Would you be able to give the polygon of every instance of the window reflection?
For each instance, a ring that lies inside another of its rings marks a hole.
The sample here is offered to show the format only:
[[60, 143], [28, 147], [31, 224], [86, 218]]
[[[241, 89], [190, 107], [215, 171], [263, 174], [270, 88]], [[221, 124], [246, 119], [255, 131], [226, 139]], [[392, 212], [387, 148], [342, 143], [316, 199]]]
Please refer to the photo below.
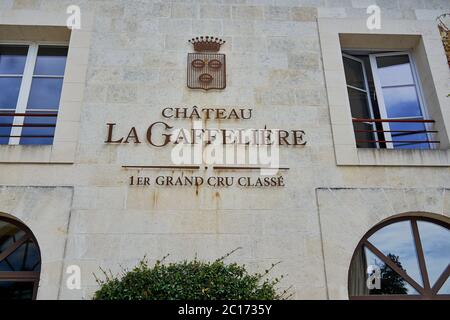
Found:
[[418, 226], [426, 263], [427, 265], [428, 274], [431, 286], [435, 285], [434, 284], [450, 262], [450, 231], [442, 226], [425, 221], [418, 221]]
[[450, 294], [450, 278], [447, 278], [446, 282], [444, 284], [441, 288], [438, 293], [441, 294]]
[[23, 74], [25, 66], [26, 59], [28, 51], [28, 46], [11, 46], [0, 46], [0, 75], [19, 75]]
[[63, 76], [64, 74], [65, 68], [68, 49], [65, 47], [56, 47], [40, 46], [38, 52], [34, 73], [34, 75], [44, 75]]
[[382, 89], [386, 105], [387, 114], [389, 118], [416, 117], [421, 117], [422, 113], [416, 89], [414, 86], [405, 86], [403, 87], [390, 87]]
[[30, 94], [28, 102], [28, 109], [58, 109], [59, 105], [62, 87], [63, 83], [63, 79], [57, 78], [34, 78], [31, 87]]
[[[350, 286], [349, 290], [351, 296], [384, 295], [417, 295], [418, 293], [415, 289], [396, 272], [390, 268], [387, 264], [380, 259], [366, 247], [363, 246], [358, 250], [358, 254], [355, 253], [350, 272]], [[397, 256], [388, 253], [388, 258], [396, 264], [400, 269], [404, 270], [402, 265]]]
[[403, 85], [414, 84], [414, 82], [409, 59], [408, 55], [399, 55], [397, 56], [386, 56], [377, 58], [377, 64], [379, 71], [379, 75], [382, 86], [394, 86]]
[[17, 104], [20, 89], [22, 78], [20, 77], [0, 77], [0, 109], [15, 109]]
[[9, 138], [13, 122], [13, 116], [1, 116], [0, 119], [0, 144], [8, 144], [9, 142]]
[[15, 109], [17, 104], [21, 84], [28, 51], [28, 46], [0, 46], [0, 109]]
[[[349, 294], [351, 298], [376, 299], [376, 295], [390, 295], [394, 298], [399, 298], [408, 295], [414, 298], [423, 296], [427, 299], [432, 299], [439, 295], [443, 298], [450, 298], [450, 281], [446, 270], [450, 262], [450, 226], [440, 221], [435, 222], [429, 218], [413, 217], [404, 217], [385, 223], [371, 231], [362, 239], [353, 256], [349, 272]], [[427, 276], [430, 281], [430, 287], [425, 286], [422, 280]], [[418, 257], [426, 263], [419, 268]], [[440, 288], [436, 283], [444, 283]], [[416, 247], [416, 243], [421, 245]], [[421, 246], [423, 250], [418, 250]]]
[[[369, 249], [365, 248], [366, 255], [367, 259], [367, 266], [371, 265], [380, 269], [380, 287], [369, 290], [369, 295], [392, 294], [418, 294], [418, 292], [411, 286], [397, 273], [393, 270], [385, 263], [372, 253]], [[390, 253], [386, 256], [397, 265], [401, 269], [405, 271], [400, 261], [399, 262], [399, 257]]]
[[58, 109], [59, 105], [67, 56], [68, 49], [65, 47], [56, 47], [40, 46], [38, 52], [28, 104], [28, 109]]
[[421, 131], [424, 133], [419, 133], [399, 132], [391, 134], [392, 140], [396, 142], [394, 144], [395, 148], [416, 149], [428, 149], [431, 145], [428, 143], [414, 143], [414, 144], [406, 142], [401, 141], [409, 141], [413, 140], [420, 141], [427, 141], [427, 133], [424, 132], [427, 130], [425, 124], [421, 123], [391, 123], [390, 126], [392, 130], [397, 130], [402, 131], [400, 130], [415, 131]]
[[387, 256], [390, 255], [398, 257], [398, 262], [410, 277], [411, 276], [418, 284], [423, 285], [414, 241], [410, 221], [404, 221], [392, 224], [391, 224], [379, 230], [368, 239], [370, 243], [371, 243]]

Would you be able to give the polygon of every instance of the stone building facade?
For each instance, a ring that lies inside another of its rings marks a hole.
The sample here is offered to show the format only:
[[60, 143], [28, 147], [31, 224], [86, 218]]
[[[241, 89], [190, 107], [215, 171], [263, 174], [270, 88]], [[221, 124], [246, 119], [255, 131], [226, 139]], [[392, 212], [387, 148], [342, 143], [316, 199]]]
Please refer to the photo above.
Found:
[[[40, 248], [41, 264], [38, 299], [89, 299], [97, 287], [93, 273], [100, 275], [100, 267], [116, 271], [136, 264], [144, 255], [152, 262], [169, 254], [168, 261], [193, 258], [216, 259], [239, 247], [228, 260], [246, 264], [251, 271], [261, 271], [279, 261], [272, 275], [284, 274], [281, 287], [291, 287], [295, 299], [349, 299], [349, 269], [354, 252], [363, 237], [373, 227], [391, 217], [418, 216], [449, 223], [450, 205], [450, 74], [435, 18], [450, 10], [450, 0], [201, 0], [167, 1], [143, 0], [0, 0], [0, 44], [22, 43], [66, 43], [68, 51], [54, 139], [49, 145], [0, 144], [0, 213], [19, 220], [31, 230]], [[254, 182], [260, 175], [259, 171], [246, 168], [216, 168], [202, 164], [197, 168], [148, 168], [157, 165], [173, 165], [170, 146], [157, 147], [146, 141], [146, 130], [152, 123], [163, 122], [173, 126], [192, 127], [192, 118], [166, 119], [162, 113], [165, 108], [187, 108], [190, 112], [193, 107], [220, 109], [252, 109], [251, 119], [200, 119], [204, 128], [278, 128], [304, 131], [306, 145], [280, 145], [280, 161], [283, 186], [199, 186], [155, 185], [155, 177], [249, 177]], [[357, 148], [342, 56], [342, 50], [380, 49], [409, 52], [414, 59], [420, 88], [440, 144], [432, 148]], [[187, 55], [194, 50], [188, 39], [205, 35], [219, 37], [226, 41], [219, 50], [226, 55], [226, 88], [222, 90], [194, 90], [186, 86]], [[381, 8], [381, 29], [369, 30], [366, 23], [370, 15], [366, 10], [373, 3]], [[69, 5], [78, 5], [81, 10], [81, 29], [67, 29]], [[68, 289], [68, 266], [80, 266], [81, 289]], [[132, 136], [127, 143], [107, 143], [108, 123], [115, 123], [113, 140], [128, 136], [134, 126], [140, 143]], [[150, 185], [130, 185], [130, 178], [149, 177]]]

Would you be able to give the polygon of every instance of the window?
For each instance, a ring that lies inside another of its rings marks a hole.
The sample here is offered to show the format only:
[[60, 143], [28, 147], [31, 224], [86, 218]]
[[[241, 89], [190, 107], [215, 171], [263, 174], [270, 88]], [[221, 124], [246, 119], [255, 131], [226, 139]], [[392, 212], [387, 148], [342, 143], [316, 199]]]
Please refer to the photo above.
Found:
[[343, 51], [344, 67], [357, 147], [362, 148], [417, 149], [429, 149], [436, 148], [438, 143], [434, 138], [436, 131], [432, 128], [434, 121], [428, 118], [417, 75], [411, 55], [407, 52], [375, 52], [355, 50]]
[[19, 145], [52, 145], [53, 141], [61, 94], [68, 48], [63, 46], [54, 46], [32, 43], [21, 45], [0, 45], [0, 144]]
[[11, 217], [0, 214], [0, 300], [9, 299], [35, 299], [37, 292], [39, 280], [41, 264], [41, 260], [40, 251], [35, 238], [31, 231], [24, 225]]
[[[393, 166], [448, 167], [450, 163], [450, 111], [448, 107], [448, 66], [435, 21], [415, 20], [392, 21], [376, 32], [368, 32], [365, 22], [360, 19], [326, 18], [318, 18], [318, 26], [326, 87], [336, 162], [337, 166]], [[398, 115], [386, 120], [380, 112], [384, 105], [376, 103], [382, 100], [387, 108], [382, 89], [389, 84], [374, 81], [379, 78], [378, 69], [384, 69], [383, 57], [371, 58], [383, 54], [403, 56], [407, 59], [413, 77], [414, 85], [403, 76], [397, 85], [416, 89], [421, 112], [419, 117], [412, 112], [404, 114], [411, 119], [402, 119]], [[347, 84], [350, 84], [348, 70], [354, 70], [354, 77], [367, 79], [367, 86], [358, 88], [352, 98], [350, 103]], [[391, 136], [391, 140], [384, 137], [384, 131]], [[357, 59], [344, 59], [343, 54]], [[359, 60], [364, 63], [348, 65]], [[424, 125], [427, 132], [422, 131]], [[371, 65], [374, 60], [377, 65]], [[357, 108], [358, 102], [362, 108]], [[421, 138], [425, 135], [426, 140]]]
[[422, 217], [403, 217], [390, 220], [377, 226], [366, 234], [358, 246], [353, 256], [349, 272], [349, 295], [351, 299], [378, 299], [382, 298], [395, 299], [450, 299], [450, 225], [440, 221]]

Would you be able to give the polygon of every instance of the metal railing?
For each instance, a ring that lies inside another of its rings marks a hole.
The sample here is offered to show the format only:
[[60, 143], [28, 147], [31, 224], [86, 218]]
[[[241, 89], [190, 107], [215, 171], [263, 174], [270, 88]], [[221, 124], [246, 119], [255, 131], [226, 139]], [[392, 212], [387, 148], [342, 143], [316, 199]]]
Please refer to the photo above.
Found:
[[[57, 111], [53, 112], [48, 112], [48, 111], [40, 113], [35, 111], [32, 112], [20, 113], [4, 111], [0, 111], [0, 128], [12, 128], [16, 127], [25, 128], [56, 128], [56, 118], [54, 123], [25, 123], [25, 118], [21, 124], [14, 124], [14, 118], [19, 117], [36, 117], [55, 118], [59, 115]], [[11, 130], [9, 134], [0, 134], [0, 138], [54, 138], [54, 129], [52, 134], [25, 134], [15, 135], [10, 133], [14, 130]], [[4, 117], [8, 117], [13, 118], [10, 123], [6, 123], [3, 121]]]
[[[429, 134], [435, 134], [439, 132], [435, 130], [405, 130], [401, 129], [395, 130], [383, 130], [379, 129], [373, 130], [365, 130], [355, 129], [354, 132], [357, 133], [370, 133], [375, 134], [374, 136], [386, 136], [383, 134], [388, 133], [393, 137], [406, 136], [416, 134], [426, 134], [427, 140], [407, 140], [365, 139], [357, 139], [356, 142], [359, 143], [369, 143], [384, 144], [388, 143], [407, 144], [425, 144], [423, 143], [432, 144], [439, 144], [441, 141], [429, 139]], [[377, 124], [388, 123], [418, 123], [427, 124], [431, 123], [434, 124], [435, 120], [402, 119], [379, 119], [357, 118], [352, 118], [353, 123]]]

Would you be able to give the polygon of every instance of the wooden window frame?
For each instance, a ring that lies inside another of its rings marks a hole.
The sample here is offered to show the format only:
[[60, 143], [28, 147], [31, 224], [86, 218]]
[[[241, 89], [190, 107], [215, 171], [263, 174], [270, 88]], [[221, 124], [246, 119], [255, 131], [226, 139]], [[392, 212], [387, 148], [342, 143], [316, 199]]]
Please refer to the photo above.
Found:
[[[439, 300], [450, 300], [450, 294], [437, 294], [450, 275], [450, 263], [439, 277], [433, 287], [431, 287], [427, 269], [421, 240], [417, 224], [418, 221], [424, 221], [436, 224], [450, 230], [450, 225], [442, 221], [426, 217], [414, 216], [403, 216], [385, 221], [377, 225], [364, 235], [358, 244], [351, 259], [351, 263], [359, 250], [364, 246], [368, 248], [374, 255], [399, 275], [420, 294], [416, 295], [379, 295], [355, 296], [349, 295], [349, 300]], [[423, 287], [419, 284], [404, 271], [372, 244], [369, 239], [372, 235], [384, 227], [391, 224], [402, 221], [409, 221], [411, 225], [413, 238], [418, 259], [419, 268], [423, 283]], [[351, 276], [350, 278], [351, 265], [350, 265], [348, 277], [348, 288], [350, 288]]]

